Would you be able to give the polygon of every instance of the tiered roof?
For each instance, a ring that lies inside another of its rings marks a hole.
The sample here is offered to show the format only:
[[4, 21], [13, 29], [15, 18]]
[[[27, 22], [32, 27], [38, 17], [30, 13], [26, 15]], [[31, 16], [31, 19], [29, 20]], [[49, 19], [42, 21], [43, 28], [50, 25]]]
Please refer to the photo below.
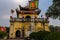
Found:
[[42, 11], [38, 9], [38, 0], [32, 0], [30, 1], [29, 2], [29, 6], [23, 7], [22, 7], [19, 5], [20, 10], [16, 9], [17, 14], [18, 13], [22, 13], [23, 11], [24, 14], [28, 14], [29, 12], [29, 14], [34, 13], [38, 14]]

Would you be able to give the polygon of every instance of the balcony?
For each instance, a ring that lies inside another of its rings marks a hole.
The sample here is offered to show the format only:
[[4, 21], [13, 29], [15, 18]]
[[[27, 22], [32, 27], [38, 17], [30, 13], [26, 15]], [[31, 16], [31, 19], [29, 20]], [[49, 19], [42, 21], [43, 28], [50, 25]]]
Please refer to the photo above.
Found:
[[11, 17], [10, 22], [16, 22], [14, 21], [23, 22], [49, 22], [48, 19], [44, 18], [33, 18], [29, 19], [19, 18], [12, 18]]

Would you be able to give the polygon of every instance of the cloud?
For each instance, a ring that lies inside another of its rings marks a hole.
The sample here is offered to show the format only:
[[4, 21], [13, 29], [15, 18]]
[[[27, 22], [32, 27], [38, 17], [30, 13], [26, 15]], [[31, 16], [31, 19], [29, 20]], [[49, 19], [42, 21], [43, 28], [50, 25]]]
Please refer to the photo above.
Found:
[[5, 15], [1, 18], [5, 20], [6, 20], [10, 19], [10, 15]]
[[[29, 1], [31, 0], [0, 0], [0, 25], [5, 26], [9, 26], [9, 22], [10, 14], [11, 16], [10, 10], [12, 9], [16, 10], [14, 9], [18, 8], [19, 5], [24, 6], [26, 6], [28, 2]], [[41, 12], [39, 16], [45, 13], [50, 5], [52, 4], [51, 1], [53, 0], [39, 0], [39, 9], [41, 9]], [[59, 20], [55, 21], [51, 19], [49, 20], [50, 22], [50, 24], [56, 25], [60, 25], [60, 21]], [[16, 13], [12, 16], [16, 17]]]
[[49, 25], [60, 26], [60, 20], [56, 19], [49, 18]]
[[14, 2], [21, 5], [22, 7], [27, 6], [29, 0], [14, 0]]

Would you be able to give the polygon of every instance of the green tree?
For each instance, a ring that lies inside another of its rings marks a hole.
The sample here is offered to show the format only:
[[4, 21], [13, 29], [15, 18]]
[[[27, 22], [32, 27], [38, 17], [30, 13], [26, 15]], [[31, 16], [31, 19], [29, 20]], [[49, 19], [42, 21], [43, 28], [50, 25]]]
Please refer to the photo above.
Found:
[[6, 27], [6, 32], [9, 33], [9, 28], [11, 27]]
[[6, 32], [0, 31], [0, 38], [4, 38], [2, 37], [6, 36]]
[[49, 27], [51, 31], [52, 32], [56, 31], [56, 30], [55, 26], [51, 25]]
[[40, 31], [38, 32], [34, 32], [30, 34], [30, 38], [36, 40], [43, 40], [43, 39], [46, 35], [50, 33], [51, 32], [44, 31]]
[[49, 7], [46, 13], [46, 16], [49, 17], [53, 18], [54, 19], [59, 18], [60, 20], [60, 0], [53, 0], [53, 4]]
[[45, 36], [44, 40], [60, 40], [60, 32], [51, 32], [51, 33], [46, 36]]
[[32, 32], [29, 37], [32, 39], [36, 39], [37, 35], [37, 32]]

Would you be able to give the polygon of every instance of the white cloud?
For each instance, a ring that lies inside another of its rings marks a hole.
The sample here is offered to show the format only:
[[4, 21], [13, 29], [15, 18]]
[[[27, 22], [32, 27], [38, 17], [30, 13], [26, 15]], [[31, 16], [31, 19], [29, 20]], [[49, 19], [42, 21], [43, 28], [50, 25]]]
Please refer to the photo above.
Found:
[[5, 20], [6, 18], [6, 20], [9, 19], [10, 19], [10, 15], [5, 15], [1, 18]]
[[[9, 22], [10, 14], [10, 9], [14, 9], [18, 7], [18, 5], [25, 6], [27, 5], [28, 1], [31, 1], [29, 0], [0, 0], [0, 25], [2, 25], [6, 26], [4, 25], [9, 26]], [[47, 9], [51, 4], [52, 3], [49, 3], [52, 1], [48, 0], [46, 1], [42, 0], [39, 0], [39, 8], [41, 9], [41, 13], [40, 13], [39, 17], [41, 17], [41, 15], [45, 13]], [[60, 25], [60, 21], [58, 20], [56, 20], [50, 19], [49, 22], [50, 20], [49, 24], [54, 25]], [[16, 13], [12, 16], [16, 17]], [[45, 17], [45, 16], [44, 15], [44, 17]], [[49, 1], [50, 1], [50, 2], [49, 2]]]
[[56, 19], [49, 18], [49, 25], [60, 26], [60, 20]]
[[14, 0], [14, 3], [15, 1], [18, 5], [19, 4], [24, 7], [25, 6], [27, 5], [29, 0]]
[[12, 17], [16, 18], [17, 16], [15, 12], [12, 16], [12, 14], [8, 15], [4, 15], [3, 14], [2, 19], [6, 20], [4, 19], [9, 20], [11, 15]]

